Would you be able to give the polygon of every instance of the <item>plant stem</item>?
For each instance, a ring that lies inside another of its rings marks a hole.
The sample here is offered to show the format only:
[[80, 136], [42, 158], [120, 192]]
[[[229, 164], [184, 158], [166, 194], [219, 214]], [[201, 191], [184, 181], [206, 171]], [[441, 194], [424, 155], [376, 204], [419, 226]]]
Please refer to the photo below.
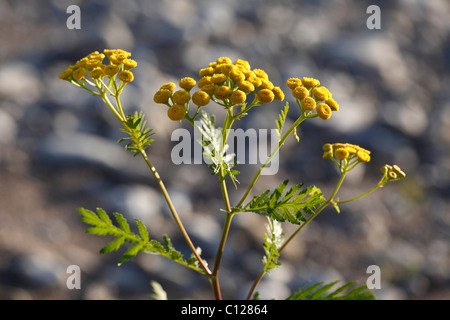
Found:
[[[297, 228], [297, 229], [283, 244], [278, 251], [279, 255], [298, 233], [307, 225], [324, 209], [332, 202], [343, 182], [347, 172], [344, 170], [342, 173], [340, 178], [335, 188], [330, 197], [317, 208], [314, 213], [310, 215], [306, 221]], [[251, 288], [247, 297], [248, 301], [253, 296], [254, 291], [266, 273], [266, 268], [264, 268], [258, 276], [254, 282]]]
[[302, 112], [302, 114], [291, 126], [283, 136], [280, 140], [278, 146], [274, 149], [270, 155], [266, 160], [261, 166], [259, 170], [258, 170], [243, 196], [236, 206], [236, 208], [239, 208], [244, 202], [250, 193], [256, 183], [256, 182], [261, 174], [263, 169], [267, 166], [280, 149], [288, 137], [302, 121], [303, 121], [307, 118]]
[[185, 240], [188, 245], [198, 261], [207, 274], [207, 275], [211, 276], [212, 274], [208, 267], [204, 263], [197, 251], [190, 238], [183, 225], [175, 208], [160, 176], [156, 169], [150, 161], [145, 151], [140, 148], [140, 153], [150, 170], [154, 176], [162, 192], [171, 212], [173, 217]]
[[[211, 277], [212, 273], [206, 265], [199, 255], [188, 234], [185, 229], [179, 216], [174, 206], [162, 180], [159, 174], [154, 166], [150, 161], [145, 151], [141, 148], [139, 148], [140, 154], [152, 173], [156, 180], [158, 184], [168, 205], [174, 219], [184, 238], [190, 249], [198, 261], [201, 266], [209, 277]], [[102, 93], [102, 98], [107, 105], [120, 121], [126, 130], [130, 130], [126, 123], [126, 118], [123, 112], [123, 108], [121, 106], [119, 97], [117, 94], [115, 97], [120, 113], [115, 108], [107, 97], [105, 92]]]

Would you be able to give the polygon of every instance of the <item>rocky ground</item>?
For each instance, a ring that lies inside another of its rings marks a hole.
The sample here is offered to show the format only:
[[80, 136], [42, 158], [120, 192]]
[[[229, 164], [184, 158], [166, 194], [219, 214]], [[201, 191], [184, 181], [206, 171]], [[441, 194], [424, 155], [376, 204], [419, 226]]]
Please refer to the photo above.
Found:
[[[340, 215], [332, 210], [323, 211], [282, 255], [283, 266], [264, 279], [259, 288], [262, 298], [283, 298], [306, 281], [366, 281], [368, 265], [379, 265], [381, 272], [381, 289], [374, 291], [379, 299], [450, 299], [450, 224], [449, 179], [450, 113], [449, 76], [450, 64], [449, 19], [450, 6], [447, 1], [378, 1], [382, 18], [380, 31], [366, 28], [368, 2], [352, 0], [331, 2], [319, 1], [130, 1], [78, 2], [82, 12], [80, 30], [66, 29], [67, 7], [76, 1], [4, 1], [0, 3], [0, 225], [0, 299], [148, 299], [152, 279], [161, 282], [171, 299], [212, 298], [209, 283], [191, 272], [161, 258], [143, 254], [119, 267], [116, 263], [122, 252], [105, 255], [98, 254], [106, 239], [86, 234], [76, 210], [79, 206], [91, 209], [98, 207], [144, 221], [155, 238], [168, 233], [177, 247], [188, 254], [154, 182], [139, 159], [127, 154], [116, 142], [120, 136], [115, 120], [99, 100], [57, 78], [60, 71], [89, 52], [106, 48], [122, 48], [132, 52], [139, 65], [135, 73], [136, 78], [122, 98], [128, 110], [143, 109], [157, 134], [150, 153], [168, 188], [195, 243], [203, 249], [203, 255], [212, 264], [222, 224], [220, 190], [204, 165], [173, 165], [169, 159], [172, 146], [170, 135], [179, 125], [166, 118], [166, 112], [151, 101], [160, 84], [187, 76], [195, 77], [197, 70], [223, 55], [248, 60], [252, 66], [266, 70], [274, 83], [286, 90], [284, 83], [288, 77], [315, 76], [330, 89], [342, 109], [326, 122], [316, 119], [306, 123], [299, 131], [301, 142], [290, 141], [281, 154], [278, 175], [261, 177], [254, 192], [275, 186], [288, 177], [294, 183], [314, 184], [328, 193], [338, 177], [330, 163], [320, 158], [323, 143], [344, 141], [360, 145], [372, 151], [372, 161], [349, 178], [342, 190], [343, 198], [371, 188], [380, 178], [379, 168], [386, 163], [396, 163], [408, 174], [406, 179], [389, 185], [364, 199], [342, 206]], [[261, 266], [264, 217], [241, 214], [234, 219], [221, 273], [224, 298], [243, 298]], [[273, 128], [283, 103], [251, 114], [240, 124], [245, 128]], [[74, 264], [81, 268], [81, 290], [69, 290], [66, 285], [67, 267]], [[241, 167], [240, 190], [231, 192], [231, 200], [237, 201], [255, 167]], [[287, 234], [293, 226], [284, 225]]]

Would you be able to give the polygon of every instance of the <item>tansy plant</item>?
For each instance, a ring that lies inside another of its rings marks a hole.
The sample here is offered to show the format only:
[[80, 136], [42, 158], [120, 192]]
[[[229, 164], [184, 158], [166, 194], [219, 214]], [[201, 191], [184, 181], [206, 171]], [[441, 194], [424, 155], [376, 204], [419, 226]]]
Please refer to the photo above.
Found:
[[[211, 284], [213, 294], [216, 299], [222, 299], [219, 271], [233, 216], [240, 214], [256, 214], [266, 216], [267, 221], [262, 250], [264, 252], [260, 274], [249, 289], [247, 299], [258, 299], [257, 287], [261, 279], [271, 270], [280, 266], [280, 255], [298, 233], [330, 204], [339, 212], [339, 205], [362, 197], [388, 183], [405, 177], [405, 173], [396, 165], [385, 165], [382, 169], [382, 178], [373, 188], [350, 199], [339, 199], [337, 195], [347, 174], [357, 166], [370, 161], [370, 151], [349, 143], [332, 143], [323, 145], [323, 159], [329, 159], [337, 168], [341, 176], [330, 196], [326, 196], [315, 186], [294, 185], [288, 188], [288, 179], [273, 190], [267, 190], [250, 198], [253, 189], [264, 168], [266, 168], [291, 135], [300, 141], [295, 129], [304, 121], [311, 119], [328, 120], [339, 108], [330, 91], [314, 78], [291, 78], [285, 83], [299, 110], [296, 120], [289, 127], [285, 126], [288, 112], [290, 108], [287, 102], [275, 122], [278, 136], [278, 143], [253, 177], [237, 203], [231, 203], [227, 184], [231, 182], [238, 188], [236, 164], [233, 154], [226, 153], [229, 130], [251, 111], [265, 112], [265, 106], [275, 100], [284, 101], [285, 93], [272, 83], [264, 70], [251, 68], [249, 62], [244, 60], [233, 61], [227, 57], [221, 57], [199, 71], [198, 82], [190, 77], [181, 78], [177, 87], [175, 83], [164, 83], [154, 95], [154, 112], [167, 112], [167, 116], [174, 121], [188, 121], [202, 136], [201, 143], [206, 157], [211, 160], [209, 167], [220, 185], [223, 207], [216, 209], [214, 214], [225, 215], [222, 233], [212, 267], [201, 257], [201, 249], [194, 245], [182, 221], [182, 216], [175, 207], [160, 175], [151, 161], [148, 151], [152, 141], [153, 130], [147, 128], [143, 113], [125, 114], [121, 103], [120, 96], [128, 84], [134, 80], [132, 70], [138, 63], [130, 58], [131, 53], [118, 49], [91, 53], [61, 73], [58, 77], [99, 97], [119, 120], [124, 137], [119, 143], [126, 142], [125, 148], [141, 158], [145, 162], [161, 190], [175, 223], [191, 252], [190, 257], [185, 257], [175, 248], [167, 235], [162, 235], [160, 242], [150, 236], [146, 227], [140, 220], [136, 219], [137, 233], [133, 232], [127, 220], [119, 213], [108, 214], [98, 207], [95, 212], [84, 208], [79, 209], [83, 221], [91, 226], [86, 231], [93, 234], [115, 238], [101, 249], [101, 253], [116, 251], [126, 243], [131, 243], [119, 260], [119, 265], [142, 252], [160, 255], [203, 275]], [[302, 286], [286, 299], [373, 299], [374, 295], [364, 286], [355, 286], [353, 281], [333, 289], [336, 282], [327, 284], [319, 283]], [[225, 117], [221, 127], [216, 126], [215, 117], [206, 111], [210, 102], [222, 106]], [[297, 229], [289, 236], [284, 235], [282, 222], [297, 225]], [[156, 292], [163, 291], [158, 284]]]

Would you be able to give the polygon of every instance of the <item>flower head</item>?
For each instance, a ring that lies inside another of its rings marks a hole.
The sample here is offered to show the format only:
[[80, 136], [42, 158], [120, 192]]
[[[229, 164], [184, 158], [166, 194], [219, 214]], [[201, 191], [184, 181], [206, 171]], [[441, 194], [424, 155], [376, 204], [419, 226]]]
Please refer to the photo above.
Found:
[[200, 107], [207, 105], [210, 101], [210, 95], [204, 91], [196, 91], [192, 96], [192, 102], [196, 105]]
[[324, 120], [326, 120], [330, 118], [332, 114], [331, 108], [326, 104], [325, 103], [321, 103], [317, 105], [317, 113], [320, 118]]
[[315, 87], [312, 91], [313, 95], [319, 100], [323, 100], [323, 101], [328, 99], [331, 98], [331, 94], [327, 88], [322, 86], [323, 87]]
[[240, 90], [236, 90], [231, 94], [230, 99], [230, 101], [235, 105], [244, 103], [246, 100], [246, 96], [245, 92], [244, 92]]
[[301, 82], [304, 86], [308, 88], [312, 88], [320, 85], [320, 81], [314, 78], [311, 78], [303, 77], [301, 81]]
[[188, 91], [193, 88], [196, 84], [196, 82], [193, 78], [187, 77], [180, 79], [179, 85], [180, 87]]
[[273, 101], [275, 97], [274, 93], [271, 90], [267, 89], [261, 89], [263, 90], [259, 90], [257, 94], [257, 99], [262, 103], [269, 103]]
[[182, 120], [185, 116], [186, 114], [186, 110], [184, 106], [175, 104], [168, 109], [168, 116], [171, 120], [176, 121]]
[[119, 73], [118, 78], [125, 83], [128, 83], [133, 81], [134, 80], [134, 76], [132, 72], [128, 70], [124, 70]]
[[153, 97], [154, 102], [159, 103], [167, 103], [169, 99], [172, 95], [172, 93], [170, 90], [166, 89], [159, 89], [154, 95], [154, 99]]
[[172, 99], [175, 104], [183, 105], [190, 101], [191, 97], [189, 93], [185, 90], [179, 90], [175, 92], [174, 92], [172, 96]]

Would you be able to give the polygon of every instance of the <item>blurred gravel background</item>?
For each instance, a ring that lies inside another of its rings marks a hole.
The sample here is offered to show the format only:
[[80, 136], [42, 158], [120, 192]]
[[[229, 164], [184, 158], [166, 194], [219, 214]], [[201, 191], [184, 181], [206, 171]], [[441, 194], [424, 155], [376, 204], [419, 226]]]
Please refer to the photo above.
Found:
[[[168, 233], [177, 247], [188, 254], [154, 182], [139, 159], [130, 157], [116, 142], [120, 136], [116, 120], [99, 100], [56, 77], [65, 67], [91, 52], [108, 48], [121, 48], [132, 52], [138, 63], [133, 84], [128, 86], [122, 100], [130, 111], [142, 108], [156, 134], [150, 153], [168, 188], [195, 243], [203, 248], [203, 255], [212, 264], [223, 220], [220, 190], [204, 165], [176, 166], [170, 162], [170, 133], [180, 125], [169, 120], [164, 107], [153, 103], [152, 96], [162, 83], [188, 76], [197, 77], [198, 69], [222, 56], [248, 60], [252, 67], [266, 70], [272, 81], [286, 91], [285, 82], [289, 77], [315, 76], [331, 90], [342, 108], [327, 121], [315, 119], [304, 124], [299, 132], [303, 140], [297, 144], [293, 138], [281, 153], [279, 174], [260, 178], [255, 192], [275, 186], [288, 177], [294, 183], [314, 184], [328, 193], [339, 178], [330, 162], [321, 160], [321, 146], [327, 142], [348, 142], [360, 145], [372, 151], [372, 161], [350, 176], [342, 188], [342, 199], [369, 189], [380, 179], [379, 168], [386, 163], [397, 164], [407, 173], [407, 179], [390, 184], [368, 197], [341, 207], [341, 215], [328, 209], [313, 221], [282, 256], [283, 266], [264, 279], [259, 288], [261, 298], [283, 298], [306, 281], [358, 280], [365, 284], [367, 266], [378, 265], [381, 269], [381, 289], [374, 292], [379, 299], [450, 299], [450, 204], [449, 200], [450, 144], [450, 4], [447, 0], [348, 1], [226, 1], [206, 0], [48, 1], [0, 0], [0, 299], [148, 299], [151, 279], [160, 282], [171, 299], [212, 298], [208, 281], [160, 257], [143, 254], [119, 267], [115, 264], [121, 253], [99, 255], [98, 250], [106, 244], [106, 239], [86, 234], [76, 209], [101, 207], [109, 212], [118, 211], [144, 221], [155, 238]], [[253, 280], [260, 271], [265, 217], [241, 214], [234, 219], [221, 273], [224, 298], [244, 298]], [[276, 115], [285, 102], [255, 110], [240, 124], [245, 128], [274, 128]], [[67, 267], [73, 263], [81, 267], [81, 291], [66, 288]], [[381, 30], [368, 30], [366, 7], [375, 3], [381, 7]], [[73, 3], [81, 7], [81, 30], [68, 30], [66, 8]], [[232, 200], [238, 199], [255, 167], [243, 167], [239, 191], [231, 191]]]

